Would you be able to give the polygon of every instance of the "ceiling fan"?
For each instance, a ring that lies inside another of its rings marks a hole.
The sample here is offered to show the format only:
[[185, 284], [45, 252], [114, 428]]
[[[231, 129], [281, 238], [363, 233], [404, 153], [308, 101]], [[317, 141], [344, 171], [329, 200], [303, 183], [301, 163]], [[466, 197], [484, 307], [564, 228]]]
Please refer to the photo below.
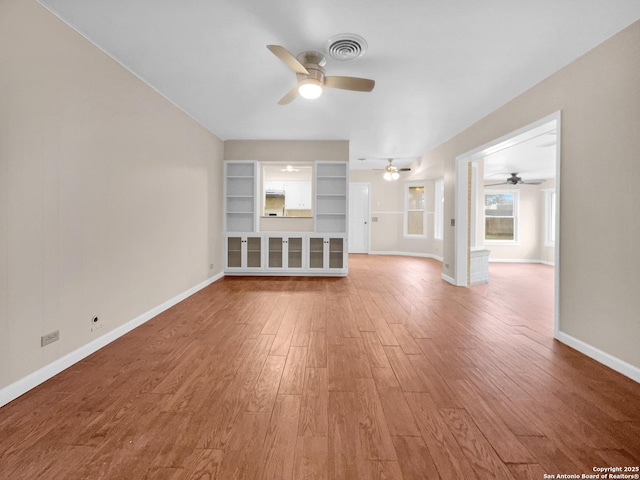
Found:
[[397, 168], [393, 163], [393, 158], [387, 158], [388, 164], [384, 169], [373, 169], [375, 170], [384, 171], [383, 178], [388, 181], [396, 181], [399, 177], [399, 172], [411, 171], [411, 168], [407, 167]]
[[372, 92], [376, 81], [364, 78], [340, 76], [325, 76], [324, 67], [326, 63], [325, 57], [320, 53], [312, 51], [302, 52], [296, 57], [280, 45], [267, 45], [268, 49], [292, 70], [296, 73], [297, 85], [284, 96], [277, 104], [284, 105], [292, 102], [298, 94], [309, 99], [318, 98], [322, 93], [324, 87], [364, 92]]
[[492, 184], [484, 185], [486, 186], [509, 185], [525, 184], [534, 185], [538, 185], [544, 183], [545, 181], [544, 179], [524, 180], [518, 176], [518, 173], [511, 173], [509, 178], [504, 182]]

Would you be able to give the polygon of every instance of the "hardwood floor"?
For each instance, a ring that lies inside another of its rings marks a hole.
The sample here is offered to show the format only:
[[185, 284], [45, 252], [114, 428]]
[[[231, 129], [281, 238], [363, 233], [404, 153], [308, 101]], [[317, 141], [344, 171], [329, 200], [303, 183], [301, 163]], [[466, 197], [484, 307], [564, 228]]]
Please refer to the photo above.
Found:
[[348, 278], [227, 278], [220, 280], [11, 403], [0, 409], [0, 479], [194, 479], [542, 479], [547, 474], [592, 474], [595, 467], [640, 465], [640, 385], [614, 372], [552, 339], [553, 268], [539, 265], [491, 264], [490, 284], [468, 288], [453, 287], [440, 278], [441, 264], [430, 259], [352, 255]]

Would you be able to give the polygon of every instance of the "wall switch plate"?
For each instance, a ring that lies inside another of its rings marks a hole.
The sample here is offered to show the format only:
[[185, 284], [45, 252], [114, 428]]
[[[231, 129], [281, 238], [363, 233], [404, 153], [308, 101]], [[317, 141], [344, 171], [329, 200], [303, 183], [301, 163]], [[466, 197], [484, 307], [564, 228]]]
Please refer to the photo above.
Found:
[[451, 219], [451, 227], [455, 227], [455, 219]]
[[55, 331], [41, 336], [41, 347], [43, 347], [52, 343], [59, 340], [59, 330]]

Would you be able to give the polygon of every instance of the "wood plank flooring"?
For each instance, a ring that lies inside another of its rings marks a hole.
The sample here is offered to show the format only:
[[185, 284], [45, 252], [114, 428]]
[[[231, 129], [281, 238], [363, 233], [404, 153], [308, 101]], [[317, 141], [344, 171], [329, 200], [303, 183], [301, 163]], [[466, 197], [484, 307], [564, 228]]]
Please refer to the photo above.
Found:
[[590, 474], [594, 466], [640, 466], [640, 385], [552, 340], [553, 268], [540, 265], [491, 264], [489, 285], [456, 288], [441, 280], [441, 263], [418, 258], [351, 255], [348, 278], [226, 278], [211, 285], [81, 362], [0, 409], [0, 479], [347, 479], [542, 479], [545, 474]]

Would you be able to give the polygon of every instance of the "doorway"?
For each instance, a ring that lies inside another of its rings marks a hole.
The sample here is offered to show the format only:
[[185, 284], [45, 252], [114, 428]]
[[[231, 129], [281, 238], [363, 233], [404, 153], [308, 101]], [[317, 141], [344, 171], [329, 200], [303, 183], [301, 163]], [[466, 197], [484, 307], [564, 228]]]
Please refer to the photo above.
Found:
[[[542, 135], [548, 135], [551, 131], [555, 132], [555, 139], [550, 148], [555, 148], [555, 195], [553, 195], [554, 208], [553, 229], [556, 233], [554, 257], [554, 334], [557, 338], [559, 330], [559, 293], [560, 249], [559, 227], [560, 217], [559, 211], [560, 185], [560, 111], [457, 157], [456, 162], [455, 211], [455, 284], [459, 286], [469, 286], [469, 266], [470, 249], [473, 243], [472, 236], [475, 238], [476, 233], [471, 221], [472, 217], [471, 207], [478, 199], [469, 197], [469, 193], [476, 184], [472, 183], [473, 165], [486, 158], [530, 141]], [[477, 182], [482, 182], [483, 178], [480, 174]]]
[[370, 229], [369, 222], [370, 200], [370, 183], [350, 183], [349, 190], [349, 225], [348, 248], [349, 253], [369, 253], [369, 237]]

